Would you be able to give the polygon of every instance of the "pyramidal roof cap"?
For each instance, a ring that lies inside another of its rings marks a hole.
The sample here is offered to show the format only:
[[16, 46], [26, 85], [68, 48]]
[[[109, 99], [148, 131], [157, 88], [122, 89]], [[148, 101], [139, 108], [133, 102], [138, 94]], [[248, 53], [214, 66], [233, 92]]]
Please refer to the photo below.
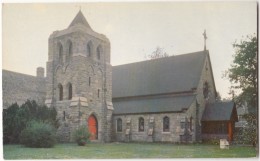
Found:
[[89, 28], [91, 28], [86, 19], [81, 11], [82, 10], [80, 10], [75, 17], [69, 26], [70, 27], [75, 26], [73, 25], [81, 24]]

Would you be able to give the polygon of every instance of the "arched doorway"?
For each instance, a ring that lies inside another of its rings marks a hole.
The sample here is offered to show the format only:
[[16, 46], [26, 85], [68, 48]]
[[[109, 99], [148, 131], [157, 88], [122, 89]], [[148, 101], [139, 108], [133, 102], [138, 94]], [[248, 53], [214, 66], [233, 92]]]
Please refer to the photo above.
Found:
[[89, 131], [91, 134], [90, 140], [97, 140], [98, 138], [98, 123], [96, 117], [93, 115], [91, 115], [88, 119], [88, 127]]

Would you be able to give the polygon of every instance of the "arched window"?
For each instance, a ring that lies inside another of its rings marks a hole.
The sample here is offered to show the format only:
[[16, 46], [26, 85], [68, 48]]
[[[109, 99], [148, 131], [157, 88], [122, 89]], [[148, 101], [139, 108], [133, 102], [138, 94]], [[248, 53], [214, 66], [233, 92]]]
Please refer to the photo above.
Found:
[[123, 119], [119, 118], [117, 120], [117, 132], [122, 132], [122, 120]]
[[102, 47], [99, 45], [97, 48], [97, 59], [100, 60], [102, 51]]
[[61, 84], [58, 85], [59, 95], [59, 99], [60, 101], [63, 100], [63, 88]]
[[91, 84], [91, 77], [89, 77], [89, 87]]
[[144, 130], [144, 120], [141, 116], [139, 119], [139, 132], [143, 132]]
[[206, 81], [203, 86], [203, 94], [205, 99], [208, 98], [209, 92], [209, 85], [207, 81]]
[[98, 99], [100, 96], [100, 89], [98, 89]]
[[165, 116], [163, 119], [163, 132], [169, 132], [170, 126], [170, 122], [169, 117]]
[[64, 110], [63, 112], [63, 121], [67, 120], [66, 119], [66, 114]]
[[91, 57], [90, 56], [92, 55], [93, 45], [91, 41], [89, 42], [88, 43], [86, 47], [87, 52], [87, 56]]
[[71, 100], [72, 98], [72, 86], [70, 82], [68, 85], [68, 100]]
[[63, 60], [63, 47], [60, 43], [59, 45], [59, 63], [62, 64]]
[[67, 60], [67, 62], [70, 62], [72, 56], [73, 50], [73, 46], [71, 41], [69, 40], [67, 44], [68, 46]]

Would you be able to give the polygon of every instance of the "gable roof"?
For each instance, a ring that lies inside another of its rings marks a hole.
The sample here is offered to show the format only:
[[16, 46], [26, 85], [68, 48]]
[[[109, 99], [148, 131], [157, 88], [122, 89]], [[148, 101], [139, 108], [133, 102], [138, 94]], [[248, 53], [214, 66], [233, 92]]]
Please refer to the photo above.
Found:
[[113, 82], [112, 91], [112, 98], [125, 97], [136, 96], [169, 93], [188, 91], [191, 91], [192, 88], [197, 88], [200, 78], [202, 70], [208, 51], [202, 51], [193, 53], [180, 55], [157, 59], [134, 63], [130, 64], [115, 66], [112, 69], [112, 84]]
[[81, 24], [89, 28], [91, 28], [86, 19], [82, 13], [81, 10], [80, 10], [75, 17], [69, 26], [70, 27], [75, 26], [73, 25]]
[[196, 99], [195, 95], [188, 95], [184, 96], [173, 96], [154, 98], [148, 97], [150, 98], [144, 98], [120, 100], [113, 101], [113, 104], [114, 110], [113, 114], [131, 114], [150, 113], [171, 112], [180, 112], [184, 109], [188, 109], [190, 106]]
[[3, 108], [6, 108], [13, 103], [17, 103], [20, 105], [26, 101], [28, 99], [37, 101], [39, 103], [44, 103], [45, 98], [46, 94], [46, 79], [44, 78], [28, 75], [15, 72], [6, 70], [2, 70], [2, 84], [3, 104]]
[[[215, 102], [214, 104], [210, 104], [207, 106], [206, 106], [202, 117], [202, 121], [228, 121], [232, 119], [233, 116], [234, 118], [236, 122], [237, 120], [237, 114], [236, 110], [235, 103], [231, 101], [232, 102]], [[236, 115], [234, 116], [232, 115]]]

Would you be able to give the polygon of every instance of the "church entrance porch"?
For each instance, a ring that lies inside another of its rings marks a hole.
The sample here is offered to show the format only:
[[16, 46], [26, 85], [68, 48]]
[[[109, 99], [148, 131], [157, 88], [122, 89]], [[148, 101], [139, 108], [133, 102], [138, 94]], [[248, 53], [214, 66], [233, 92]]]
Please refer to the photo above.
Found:
[[93, 115], [91, 115], [88, 119], [88, 128], [91, 135], [90, 138], [90, 140], [97, 140], [98, 138], [98, 123], [96, 117]]

